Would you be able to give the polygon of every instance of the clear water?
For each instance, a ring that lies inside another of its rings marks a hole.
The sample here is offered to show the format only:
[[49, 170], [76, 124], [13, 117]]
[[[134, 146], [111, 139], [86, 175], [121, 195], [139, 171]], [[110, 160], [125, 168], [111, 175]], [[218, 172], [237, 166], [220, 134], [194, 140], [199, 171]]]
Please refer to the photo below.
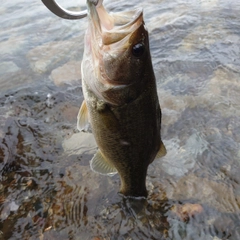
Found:
[[[83, 38], [87, 20], [71, 21], [61, 19], [50, 13], [40, 1], [13, 0], [15, 1], [1, 1], [0, 12], [1, 27], [0, 37], [0, 164], [0, 239], [60, 240], [71, 239], [87, 240], [174, 239], [195, 240], [240, 239], [240, 73], [240, 4], [238, 0], [185, 0], [115, 1], [105, 0], [106, 7], [113, 11], [124, 10], [139, 6], [144, 8], [145, 21], [149, 31], [151, 50], [163, 116], [162, 137], [168, 151], [167, 156], [153, 163], [148, 169], [147, 186], [149, 193], [148, 200], [125, 199], [118, 195], [119, 176], [107, 177], [94, 174], [89, 167], [89, 161], [97, 149], [91, 133], [79, 133], [76, 129], [76, 116], [82, 101], [80, 66], [83, 50]], [[63, 5], [72, 9], [84, 9], [83, 1], [62, 1]]]

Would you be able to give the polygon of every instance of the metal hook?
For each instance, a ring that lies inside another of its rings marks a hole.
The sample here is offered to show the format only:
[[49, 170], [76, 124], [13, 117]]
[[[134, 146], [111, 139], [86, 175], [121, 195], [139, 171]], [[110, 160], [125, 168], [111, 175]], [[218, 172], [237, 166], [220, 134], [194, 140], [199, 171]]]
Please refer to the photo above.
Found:
[[71, 20], [84, 18], [85, 17], [87, 16], [87, 10], [79, 11], [81, 12], [70, 11], [63, 8], [54, 0], [42, 0], [42, 1], [47, 8], [53, 13], [58, 16], [65, 19], [71, 19]]

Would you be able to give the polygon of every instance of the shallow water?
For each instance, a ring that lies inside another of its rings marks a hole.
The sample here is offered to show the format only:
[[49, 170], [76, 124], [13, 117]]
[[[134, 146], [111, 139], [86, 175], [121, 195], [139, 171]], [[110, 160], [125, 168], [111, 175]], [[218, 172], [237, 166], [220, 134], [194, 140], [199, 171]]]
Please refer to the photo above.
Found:
[[[15, 0], [1, 3], [0, 12], [1, 25], [0, 34], [0, 89], [0, 154], [0, 239], [57, 239], [106, 240], [154, 239], [195, 240], [240, 239], [240, 106], [240, 23], [240, 4], [238, 0], [179, 0], [170, 2], [165, 0], [137, 1], [115, 1], [105, 0], [106, 7], [112, 11], [124, 10], [138, 6], [143, 7], [145, 20], [150, 34], [151, 53], [156, 76], [159, 96], [163, 116], [162, 137], [168, 151], [165, 157], [149, 166], [147, 181], [149, 195], [147, 200], [124, 199], [117, 193], [120, 181], [118, 176], [110, 177], [101, 176], [90, 171], [89, 162], [96, 150], [96, 145], [91, 133], [79, 133], [76, 128], [76, 117], [82, 101], [80, 64], [83, 51], [83, 38], [87, 20], [71, 21], [61, 19], [50, 13], [40, 1]], [[84, 9], [83, 1], [64, 1], [60, 2], [71, 9]]]

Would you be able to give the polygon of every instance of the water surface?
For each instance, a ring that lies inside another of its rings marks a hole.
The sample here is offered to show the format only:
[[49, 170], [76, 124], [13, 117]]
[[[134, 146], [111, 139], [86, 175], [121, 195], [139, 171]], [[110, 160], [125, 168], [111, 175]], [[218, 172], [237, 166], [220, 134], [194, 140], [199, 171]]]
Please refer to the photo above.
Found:
[[[86, 19], [75, 21], [63, 20], [50, 13], [40, 1], [30, 1], [17, 0], [2, 2], [0, 9], [1, 28], [0, 33], [0, 139], [0, 239], [54, 239], [109, 240], [152, 239], [195, 240], [240, 239], [240, 108], [239, 104], [240, 100], [240, 3], [236, 0], [179, 0], [175, 1], [157, 0], [146, 1], [106, 0], [105, 5], [111, 11], [127, 10], [136, 7], [143, 7], [145, 20], [150, 36], [151, 53], [156, 76], [159, 96], [163, 116], [162, 137], [168, 151], [166, 156], [150, 165], [148, 170], [147, 185], [149, 195], [147, 200], [124, 199], [117, 193], [120, 181], [118, 176], [110, 177], [102, 176], [90, 171], [89, 162], [97, 148], [91, 133], [79, 133], [76, 128], [76, 118], [82, 99], [80, 66], [83, 50], [83, 38], [87, 23]], [[84, 9], [84, 1], [62, 1], [61, 4], [73, 10]]]

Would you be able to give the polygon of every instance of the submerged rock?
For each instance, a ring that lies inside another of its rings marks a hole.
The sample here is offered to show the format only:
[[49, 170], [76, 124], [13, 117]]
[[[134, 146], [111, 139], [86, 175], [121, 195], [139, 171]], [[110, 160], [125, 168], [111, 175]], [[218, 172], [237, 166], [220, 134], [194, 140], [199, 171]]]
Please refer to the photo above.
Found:
[[173, 206], [171, 209], [172, 213], [176, 214], [181, 220], [185, 222], [189, 221], [190, 218], [193, 217], [198, 214], [202, 213], [204, 211], [202, 206], [198, 204], [195, 204], [187, 203], [182, 205], [178, 204], [174, 205]]
[[233, 213], [235, 214], [240, 212], [239, 205], [240, 207], [240, 195], [236, 195], [234, 188], [226, 183], [222, 181], [215, 181], [204, 178], [198, 177], [193, 174], [188, 174], [179, 180], [174, 187], [174, 191], [169, 194], [167, 194], [169, 199], [175, 199], [179, 201], [194, 200], [201, 204], [205, 204], [212, 208], [217, 210], [223, 213]]
[[219, 6], [220, 2], [219, 0], [201, 0], [200, 2], [202, 10], [203, 9], [207, 9], [205, 10], [210, 11], [210, 9], [213, 9]]
[[80, 132], [80, 133], [73, 134], [69, 139], [65, 139], [63, 143], [63, 148], [66, 153], [80, 155], [86, 152], [90, 153], [89, 154], [93, 153], [92, 154], [96, 152], [97, 145], [93, 136], [93, 134]]
[[[63, 62], [79, 58], [82, 55], [79, 49], [80, 49], [78, 45], [76, 45], [76, 42], [78, 42], [78, 38], [73, 39], [64, 41], [56, 41], [47, 43], [36, 47], [28, 52], [27, 57], [34, 72], [39, 73], [44, 73], [50, 71], [58, 66]], [[78, 46], [77, 50], [76, 46]]]
[[0, 66], [0, 73], [2, 74], [7, 73], [11, 73], [19, 71], [20, 69], [14, 62], [10, 61], [5, 61], [7, 62], [2, 62]]
[[74, 81], [79, 81], [80, 84], [81, 74], [81, 61], [69, 61], [69, 62], [60, 67], [57, 68], [52, 71], [50, 78], [52, 79], [56, 86], [60, 86], [66, 83], [70, 83]]
[[10, 36], [7, 40], [3, 41], [1, 41], [0, 48], [0, 56], [9, 57], [9, 55], [14, 55], [14, 56], [20, 52], [22, 52], [22, 48], [23, 50], [26, 46], [28, 42], [28, 40], [25, 36], [21, 35], [19, 36]]

